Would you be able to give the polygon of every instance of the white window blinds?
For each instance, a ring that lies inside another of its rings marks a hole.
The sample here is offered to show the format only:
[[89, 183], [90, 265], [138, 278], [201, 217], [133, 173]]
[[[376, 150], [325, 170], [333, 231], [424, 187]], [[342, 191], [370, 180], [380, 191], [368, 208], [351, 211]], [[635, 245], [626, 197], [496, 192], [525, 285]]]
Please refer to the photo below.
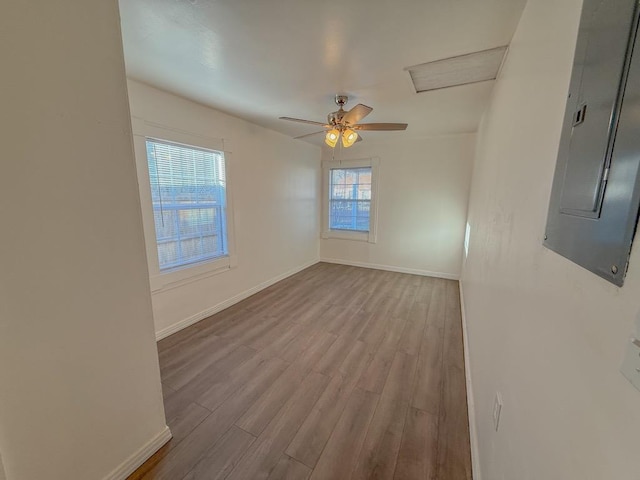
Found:
[[228, 255], [227, 236], [225, 165], [223, 152], [189, 146], [148, 138], [146, 145], [159, 265], [161, 271], [214, 259]]
[[371, 202], [372, 170], [370, 166], [360, 168], [338, 168], [330, 170], [329, 215], [329, 229], [334, 230], [348, 230], [364, 232], [368, 232], [370, 227], [370, 210]]

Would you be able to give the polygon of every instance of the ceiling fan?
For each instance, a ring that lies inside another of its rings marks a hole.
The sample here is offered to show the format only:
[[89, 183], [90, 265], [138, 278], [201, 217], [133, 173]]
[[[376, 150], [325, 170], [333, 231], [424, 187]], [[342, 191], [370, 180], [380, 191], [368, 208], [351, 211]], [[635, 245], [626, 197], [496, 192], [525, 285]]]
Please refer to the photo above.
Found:
[[322, 133], [325, 133], [325, 143], [331, 147], [335, 147], [341, 137], [342, 139], [342, 145], [347, 148], [353, 145], [356, 141], [360, 141], [361, 138], [357, 131], [367, 130], [372, 131], [385, 131], [404, 130], [408, 127], [406, 123], [357, 123], [373, 111], [371, 107], [361, 104], [357, 105], [347, 112], [343, 108], [348, 100], [348, 96], [344, 95], [335, 95], [335, 103], [340, 107], [337, 111], [330, 113], [327, 118], [327, 123], [313, 121], [289, 117], [278, 117], [284, 120], [321, 126], [325, 129], [320, 131], [295, 137], [297, 139], [303, 138]]

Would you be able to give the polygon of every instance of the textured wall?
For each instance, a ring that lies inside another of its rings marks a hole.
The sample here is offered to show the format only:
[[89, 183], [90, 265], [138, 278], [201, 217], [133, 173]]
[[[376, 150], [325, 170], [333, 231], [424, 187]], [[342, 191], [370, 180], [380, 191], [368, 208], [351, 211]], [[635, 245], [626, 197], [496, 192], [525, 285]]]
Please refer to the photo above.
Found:
[[0, 259], [0, 449], [8, 480], [37, 480], [102, 479], [164, 431], [165, 425], [133, 151], [117, 2], [113, 0], [62, 0], [54, 2], [9, 2], [3, 5], [0, 17], [2, 72], [0, 131], [2, 135], [2, 173], [0, 177], [0, 215], [3, 235]]
[[[134, 81], [128, 81], [132, 116], [190, 134], [224, 139], [225, 149], [230, 149], [232, 153], [229, 164], [233, 176], [229, 194], [233, 196], [237, 261], [236, 268], [177, 287], [154, 292], [152, 296], [156, 331], [161, 332], [190, 317], [211, 308], [263, 283], [301, 267], [317, 261], [319, 236], [318, 190], [320, 166], [320, 149], [215, 110]], [[149, 250], [153, 252], [155, 248], [153, 235], [147, 235]], [[142, 168], [146, 168], [146, 158], [137, 158]]]
[[[369, 133], [365, 141], [355, 145], [347, 150], [337, 151], [340, 158], [380, 157], [378, 201], [379, 208], [377, 240], [375, 244], [359, 241], [336, 239], [321, 239], [320, 253], [322, 258], [373, 266], [379, 265], [451, 278], [457, 278], [460, 272], [470, 178], [472, 169], [475, 134], [463, 134], [421, 138], [409, 137], [398, 139], [375, 140], [375, 133]], [[331, 151], [324, 151], [325, 159], [330, 160]]]
[[[635, 245], [625, 286], [620, 289], [541, 246], [566, 99], [581, 6], [581, 0], [530, 0], [527, 4], [480, 131], [471, 190], [469, 218], [470, 232], [469, 250], [462, 278], [468, 326], [471, 366], [483, 479], [488, 480], [582, 480], [637, 479], [640, 468], [637, 433], [640, 429], [640, 395], [619, 372], [628, 337], [634, 332], [634, 320], [640, 308], [640, 253]], [[492, 420], [494, 392], [501, 391], [504, 404], [499, 432], [494, 431]]]

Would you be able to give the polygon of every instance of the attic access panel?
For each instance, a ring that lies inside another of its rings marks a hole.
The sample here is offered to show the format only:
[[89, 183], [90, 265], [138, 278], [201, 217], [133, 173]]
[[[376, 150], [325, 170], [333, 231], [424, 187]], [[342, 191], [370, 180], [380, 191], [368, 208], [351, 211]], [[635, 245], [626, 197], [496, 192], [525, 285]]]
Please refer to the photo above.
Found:
[[415, 89], [416, 93], [424, 92], [496, 79], [507, 49], [507, 45], [495, 48], [447, 58], [405, 68], [409, 73]]
[[639, 171], [640, 159], [640, 49], [637, 32], [638, 26], [638, 8], [634, 0], [584, 0], [569, 93], [551, 196], [544, 245], [598, 275], [619, 286], [623, 284], [638, 217], [640, 198]]

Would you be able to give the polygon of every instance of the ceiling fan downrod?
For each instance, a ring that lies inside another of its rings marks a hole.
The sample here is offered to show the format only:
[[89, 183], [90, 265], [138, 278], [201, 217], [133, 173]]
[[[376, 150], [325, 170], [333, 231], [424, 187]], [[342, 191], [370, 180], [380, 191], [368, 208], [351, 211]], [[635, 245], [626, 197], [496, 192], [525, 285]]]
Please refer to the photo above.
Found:
[[348, 96], [346, 95], [335, 94], [335, 102], [341, 109], [348, 101]]

